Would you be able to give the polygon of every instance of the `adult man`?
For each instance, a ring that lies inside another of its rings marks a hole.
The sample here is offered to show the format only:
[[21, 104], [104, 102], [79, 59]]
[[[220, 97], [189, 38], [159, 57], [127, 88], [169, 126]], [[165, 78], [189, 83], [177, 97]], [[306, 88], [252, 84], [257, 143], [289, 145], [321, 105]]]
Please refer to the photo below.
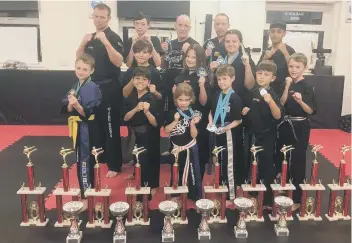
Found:
[[270, 25], [269, 35], [272, 45], [264, 54], [264, 51], [258, 63], [259, 64], [263, 60], [272, 60], [277, 66], [277, 73], [275, 81], [271, 83], [271, 86], [279, 97], [281, 97], [282, 91], [282, 86], [285, 80], [285, 78], [289, 76], [288, 71], [287, 60], [295, 51], [293, 48], [284, 43], [283, 44], [283, 39], [286, 34], [286, 24], [280, 21], [276, 21]]
[[96, 28], [96, 32], [91, 34], [87, 34], [82, 41], [76, 53], [77, 56], [87, 53], [94, 57], [96, 63], [94, 72], [92, 76], [92, 81], [99, 85], [102, 95], [102, 102], [96, 113], [96, 117], [99, 125], [100, 141], [105, 152], [100, 159], [108, 165], [109, 170], [106, 177], [115, 177], [121, 170], [122, 163], [120, 129], [120, 108], [117, 104], [121, 104], [121, 88], [119, 84], [118, 78], [120, 74], [120, 70], [123, 60], [122, 51], [123, 53], [123, 44], [121, 39], [116, 33], [112, 31], [108, 25], [111, 18], [111, 8], [103, 3], [95, 5], [93, 14], [94, 24]]

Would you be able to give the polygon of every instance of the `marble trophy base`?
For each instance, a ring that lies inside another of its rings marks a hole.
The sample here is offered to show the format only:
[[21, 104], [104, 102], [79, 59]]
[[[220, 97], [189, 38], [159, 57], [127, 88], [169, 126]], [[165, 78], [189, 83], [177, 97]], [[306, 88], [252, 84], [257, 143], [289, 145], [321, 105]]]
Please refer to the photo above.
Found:
[[35, 226], [42, 227], [46, 226], [49, 221], [49, 219], [46, 219], [45, 222], [41, 222], [37, 219], [38, 220], [28, 219], [28, 222], [24, 223], [26, 222], [23, 222], [19, 225], [22, 226], [28, 227], [31, 226]]
[[166, 233], [162, 232], [162, 242], [174, 242], [175, 240], [174, 229], [171, 234], [164, 234]]
[[[345, 182], [343, 186], [339, 186], [339, 184], [329, 184], [327, 185], [330, 190], [333, 191], [341, 191], [352, 190], [352, 185]], [[347, 215], [348, 216], [340, 215], [335, 215], [331, 217], [327, 214], [325, 214], [325, 217], [330, 221], [347, 220], [351, 220], [351, 216]]]
[[[70, 227], [71, 225], [71, 221], [69, 220], [63, 220], [62, 223], [56, 222], [54, 225], [54, 227], [61, 228], [66, 227]], [[79, 220], [78, 225], [79, 226], [81, 225], [82, 221], [83, 220]]]
[[219, 216], [215, 217], [211, 216], [210, 217], [208, 220], [208, 224], [212, 224], [217, 223], [225, 224], [227, 223], [227, 219], [226, 216], [224, 220], [222, 220]]
[[210, 241], [211, 237], [211, 235], [210, 231], [200, 232], [199, 228], [198, 231], [198, 240], [203, 241]]
[[126, 243], [127, 237], [127, 235], [126, 230], [123, 235], [114, 235], [113, 239], [113, 243]]
[[244, 218], [245, 222], [249, 222], [253, 221], [258, 222], [263, 222], [265, 221], [263, 216], [260, 218], [259, 218], [255, 215], [252, 216], [252, 215], [247, 214], [246, 218], [245, 219]]
[[[130, 195], [134, 196], [139, 195], [149, 195], [151, 191], [150, 187], [141, 187], [140, 190], [136, 190], [136, 188], [134, 187], [127, 187], [125, 190], [125, 195], [130, 196]], [[150, 225], [150, 219], [149, 217], [147, 222], [144, 222], [143, 217], [139, 218], [141, 219], [132, 218], [132, 221], [130, 222], [129, 223], [127, 219], [124, 226], [131, 226], [140, 225], [145, 226]]]
[[[76, 188], [70, 188], [66, 193], [63, 188], [57, 188], [53, 191], [53, 195], [56, 196], [65, 196], [78, 197], [80, 194], [80, 189]], [[71, 222], [68, 220], [63, 220], [62, 223], [60, 223], [57, 221], [54, 225], [54, 227], [62, 228], [63, 227], [69, 227], [71, 226]], [[80, 225], [82, 221], [80, 220], [78, 224]]]
[[289, 230], [287, 228], [285, 229], [280, 228], [276, 223], [274, 226], [274, 229], [277, 236], [289, 236]]
[[[219, 194], [221, 198], [221, 194], [223, 193], [227, 193], [228, 191], [228, 190], [227, 186], [219, 186], [219, 188], [217, 189], [212, 186], [204, 186], [204, 190], [205, 194], [216, 193], [214, 194]], [[222, 220], [220, 216], [214, 217], [215, 216], [210, 216], [207, 222], [208, 222], [208, 224], [220, 223], [225, 224], [227, 223], [227, 219], [226, 217], [223, 219]], [[226, 208], [226, 201], [224, 207]]]
[[80, 243], [82, 238], [82, 231], [80, 231], [78, 236], [73, 238], [68, 236], [67, 235], [66, 242], [67, 243]]
[[137, 225], [146, 226], [150, 225], [150, 220], [149, 217], [147, 222], [145, 222], [143, 220], [143, 218], [142, 218], [138, 220], [134, 218], [133, 218], [131, 222], [129, 222], [126, 220], [125, 226], [133, 226]]
[[[292, 191], [296, 190], [296, 188], [293, 184], [287, 183], [285, 187], [283, 187], [279, 184], [271, 184], [272, 191]], [[278, 213], [276, 217], [273, 217], [270, 213], [269, 216], [268, 214], [269, 218], [272, 221], [278, 221], [279, 217], [279, 216]], [[286, 214], [286, 221], [291, 221], [293, 220], [293, 216], [292, 215], [288, 217]]]
[[307, 221], [311, 220], [316, 221], [322, 221], [322, 217], [321, 216], [317, 217], [313, 214], [311, 215], [306, 215], [303, 217], [300, 216], [298, 212], [297, 215], [296, 215], [299, 220], [302, 221]]
[[[178, 194], [182, 195], [183, 194], [187, 194], [189, 191], [187, 186], [179, 186], [175, 189], [172, 188], [174, 187], [164, 187], [164, 194], [167, 195]], [[171, 223], [173, 224], [177, 224], [184, 225], [188, 224], [188, 219], [182, 220], [182, 218], [180, 217], [177, 218], [173, 217], [171, 219]]]
[[[270, 214], [268, 215], [270, 220], [273, 221], [278, 221], [279, 217], [279, 215], [278, 215], [275, 217], [274, 217]], [[286, 221], [293, 221], [293, 216], [288, 217], [286, 214]]]
[[88, 222], [87, 221], [86, 228], [97, 228], [95, 227], [102, 228], [111, 228], [113, 222], [112, 221], [111, 219], [107, 225], [106, 223], [105, 225], [104, 220], [98, 221], [100, 220], [93, 220], [95, 221], [91, 224]]
[[[260, 184], [256, 184], [256, 187], [252, 187], [252, 185], [250, 184], [242, 184], [241, 187], [243, 192], [265, 192], [267, 190], [265, 186], [266, 185]], [[245, 219], [245, 222], [255, 221], [256, 222], [264, 222], [264, 217], [258, 218], [258, 216], [256, 215], [250, 215], [248, 213]]]
[[334, 217], [329, 217], [328, 213], [327, 215], [326, 213], [325, 216], [329, 221], [334, 221], [345, 220], [343, 221], [347, 220], [351, 220], [351, 216], [347, 215], [349, 216], [337, 215], [332, 216]]
[[248, 238], [248, 231], [246, 230], [241, 230], [237, 229], [237, 226], [234, 226], [234, 231], [236, 239], [237, 238]]

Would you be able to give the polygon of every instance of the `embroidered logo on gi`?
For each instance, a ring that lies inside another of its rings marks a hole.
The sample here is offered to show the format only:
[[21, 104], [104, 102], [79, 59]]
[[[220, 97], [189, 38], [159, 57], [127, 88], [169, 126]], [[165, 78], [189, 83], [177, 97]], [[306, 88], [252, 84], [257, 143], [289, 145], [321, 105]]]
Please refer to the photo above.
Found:
[[255, 98], [253, 98], [253, 101], [255, 101], [259, 103], [261, 101], [259, 99]]
[[184, 83], [190, 83], [190, 80], [184, 80]]

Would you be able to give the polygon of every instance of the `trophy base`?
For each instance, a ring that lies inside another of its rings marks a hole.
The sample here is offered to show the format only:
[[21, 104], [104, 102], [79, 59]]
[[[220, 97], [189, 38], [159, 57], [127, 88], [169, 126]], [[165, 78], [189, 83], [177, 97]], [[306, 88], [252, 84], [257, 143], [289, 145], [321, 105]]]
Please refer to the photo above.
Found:
[[141, 187], [140, 190], [136, 190], [136, 188], [134, 187], [126, 187], [125, 191], [125, 195], [141, 195], [150, 194], [150, 187]]
[[225, 217], [226, 218], [222, 220], [220, 217], [210, 217], [208, 220], [208, 224], [218, 224], [216, 223], [221, 224], [226, 224], [227, 222], [227, 218]]
[[343, 186], [339, 186], [339, 184], [329, 184], [327, 185], [329, 189], [333, 191], [337, 191], [352, 190], [352, 185], [347, 183], [343, 183], [345, 184]]
[[284, 187], [279, 184], [272, 184], [270, 185], [273, 191], [291, 191], [296, 190], [296, 187], [292, 184], [288, 184], [290, 183], [286, 184], [286, 186]]
[[275, 231], [277, 236], [289, 236], [289, 231], [286, 227], [286, 229], [281, 228], [276, 224], [274, 225], [274, 229]]
[[17, 192], [18, 195], [24, 195], [22, 194], [31, 195], [39, 195], [44, 194], [45, 190], [46, 192], [46, 187], [35, 187], [34, 190], [30, 190], [29, 187], [24, 187], [20, 188]]
[[126, 231], [125, 230], [124, 234], [120, 235], [114, 235], [113, 239], [113, 243], [126, 243], [127, 237]]
[[84, 193], [85, 196], [88, 197], [92, 196], [93, 197], [109, 197], [111, 193], [111, 189], [102, 189], [99, 191], [94, 191], [96, 190], [92, 188], [90, 189], [86, 189], [86, 191]]
[[[62, 223], [56, 222], [54, 225], [54, 227], [58, 228], [69, 227], [71, 226], [71, 222], [67, 220], [63, 220]], [[79, 225], [83, 222], [82, 221], [81, 219], [78, 223], [78, 226], [81, 226]]]
[[265, 186], [266, 185], [260, 184], [256, 184], [255, 188], [254, 186], [253, 188], [251, 184], [242, 184], [241, 187], [244, 192], [256, 192], [265, 191], [267, 190]]
[[141, 220], [132, 219], [132, 221], [130, 222], [126, 221], [125, 226], [132, 226], [139, 225], [146, 226], [150, 225], [150, 221], [149, 217], [147, 222], [144, 222], [143, 219]]
[[234, 226], [234, 231], [236, 239], [237, 238], [248, 238], [248, 231], [246, 230], [241, 230], [236, 227], [238, 226]]
[[80, 243], [82, 238], [82, 231], [80, 231], [78, 236], [74, 237], [71, 237], [67, 236], [66, 241], [66, 243]]
[[218, 186], [220, 187], [216, 189], [214, 186], [204, 186], [204, 191], [206, 194], [209, 193], [221, 193], [226, 192], [227, 194], [228, 190], [227, 186]]
[[198, 240], [203, 241], [209, 241], [211, 239], [211, 235], [210, 231], [203, 231], [202, 233], [198, 227]]
[[164, 194], [181, 194], [188, 193], [189, 191], [187, 186], [180, 186], [175, 189], [172, 188], [174, 187], [164, 187]]
[[49, 221], [49, 219], [46, 219], [45, 222], [41, 222], [37, 220], [29, 219], [28, 222], [24, 223], [26, 222], [23, 222], [19, 225], [25, 227], [33, 226], [42, 227], [46, 226]]
[[172, 218], [171, 221], [172, 224], [177, 224], [184, 225], [188, 224], [188, 220], [187, 218], [184, 220], [180, 219], [182, 218], [180, 217], [176, 218]]
[[334, 215], [333, 217], [329, 217], [329, 215], [325, 214], [325, 217], [330, 221], [346, 220], [351, 220], [351, 216], [345, 216], [341, 215], [337, 216]]
[[86, 228], [111, 228], [112, 224], [112, 220], [110, 220], [108, 224], [105, 224], [104, 221], [101, 221], [101, 222], [97, 220], [94, 220], [94, 222], [92, 224], [88, 222], [87, 221]]
[[309, 184], [299, 184], [300, 188], [304, 191], [324, 191], [325, 189], [325, 187], [324, 186], [320, 184], [315, 184], [317, 185], [313, 186]]
[[175, 240], [174, 231], [173, 229], [172, 233], [168, 233], [170, 234], [162, 232], [162, 242], [174, 242]]
[[265, 221], [263, 216], [260, 218], [256, 217], [258, 216], [252, 215], [254, 216], [247, 215], [245, 219], [245, 222], [249, 222], [253, 221], [258, 222], [263, 222]]
[[308, 216], [306, 215], [303, 217], [302, 217], [298, 214], [296, 215], [299, 220], [302, 221], [307, 221], [311, 220], [316, 221], [322, 221], [322, 217], [318, 216], [320, 217], [316, 217], [313, 215]]
[[80, 189], [76, 188], [70, 188], [66, 193], [63, 188], [57, 188], [53, 191], [53, 195], [58, 196], [56, 195], [67, 196], [79, 196], [80, 194]]
[[[272, 221], [278, 221], [279, 217], [279, 215], [278, 215], [275, 217], [270, 214], [268, 215], [271, 222]], [[286, 215], [286, 221], [292, 221], [293, 220], [293, 216], [287, 217]]]

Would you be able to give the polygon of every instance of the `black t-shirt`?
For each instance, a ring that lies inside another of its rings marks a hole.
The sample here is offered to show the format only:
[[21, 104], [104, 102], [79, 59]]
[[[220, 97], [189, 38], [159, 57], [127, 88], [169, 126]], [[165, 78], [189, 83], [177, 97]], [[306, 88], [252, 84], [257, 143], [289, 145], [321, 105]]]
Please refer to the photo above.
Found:
[[[170, 138], [171, 142], [179, 146], [183, 146], [187, 144], [193, 140], [193, 139], [190, 132], [190, 120], [186, 119], [181, 116], [181, 117], [176, 126], [172, 131], [170, 134]], [[166, 122], [165, 126], [169, 125], [170, 124], [174, 121], [174, 116], [177, 111], [178, 110], [173, 110], [169, 112]], [[186, 115], [191, 116], [191, 114], [189, 110], [185, 110], [187, 111], [183, 111]]]
[[220, 43], [217, 37], [214, 37], [216, 38], [206, 40], [203, 46], [204, 50], [206, 50], [209, 42], [212, 42], [214, 45], [214, 47], [212, 51], [212, 55], [211, 57], [207, 57], [207, 63], [209, 63], [212, 61], [216, 61], [219, 56], [225, 57], [227, 53], [227, 52], [224, 45], [224, 38]]
[[[112, 63], [109, 58], [107, 51], [105, 47], [100, 40], [96, 39], [95, 38], [96, 33], [93, 33], [92, 39], [86, 44], [85, 49], [85, 53], [91, 55], [95, 60], [95, 70], [92, 75], [92, 79], [95, 83], [99, 84], [99, 80], [100, 81], [107, 79], [117, 80], [120, 75], [121, 70]], [[104, 30], [106, 37], [110, 43], [114, 48], [117, 51], [121, 54], [123, 54], [123, 43], [120, 37], [108, 27], [108, 28]]]
[[[156, 52], [160, 54], [161, 57], [164, 53], [164, 51], [161, 45], [160, 39], [156, 36], [150, 36], [151, 41]], [[126, 63], [127, 58], [132, 46], [132, 38], [129, 38], [127, 42], [126, 44], [125, 42], [125, 48], [124, 57]], [[156, 66], [152, 58], [149, 59], [149, 64], [155, 67]], [[132, 63], [132, 66], [138, 66], [136, 60], [134, 59]]]

